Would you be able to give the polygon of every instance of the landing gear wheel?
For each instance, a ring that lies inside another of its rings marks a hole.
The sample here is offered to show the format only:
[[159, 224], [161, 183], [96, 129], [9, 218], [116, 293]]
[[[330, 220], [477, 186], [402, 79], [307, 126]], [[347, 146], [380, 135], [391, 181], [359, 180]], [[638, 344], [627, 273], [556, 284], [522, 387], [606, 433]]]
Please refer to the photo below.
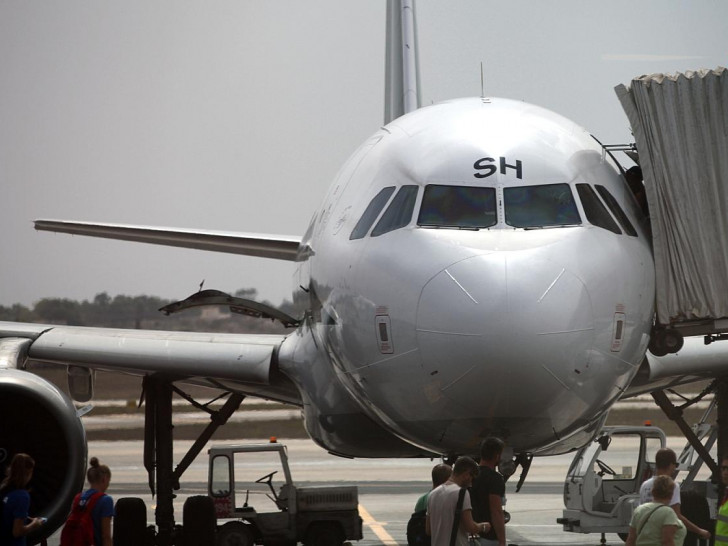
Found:
[[234, 522], [228, 522], [218, 529], [216, 539], [216, 546], [254, 546], [254, 536], [252, 531], [249, 526], [240, 522], [232, 521]]
[[215, 542], [216, 526], [216, 515], [213, 501], [210, 497], [201, 495], [189, 497], [185, 502], [183, 508], [182, 546], [214, 546]]
[[343, 544], [345, 537], [340, 525], [333, 523], [315, 523], [308, 529], [304, 543], [307, 546], [340, 546]]
[[147, 516], [145, 502], [140, 498], [129, 497], [118, 499], [115, 506], [115, 513], [113, 529], [113, 546], [126, 546], [132, 544], [141, 546], [149, 544], [147, 532]]

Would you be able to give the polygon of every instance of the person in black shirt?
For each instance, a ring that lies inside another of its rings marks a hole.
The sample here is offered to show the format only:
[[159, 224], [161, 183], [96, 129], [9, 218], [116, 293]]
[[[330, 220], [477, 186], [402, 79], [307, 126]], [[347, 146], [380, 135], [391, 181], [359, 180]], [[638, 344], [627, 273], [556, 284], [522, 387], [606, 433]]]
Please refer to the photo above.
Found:
[[505, 442], [496, 437], [487, 437], [481, 445], [480, 472], [473, 482], [470, 493], [472, 501], [473, 518], [477, 521], [486, 521], [491, 523], [491, 529], [479, 539], [481, 546], [505, 546], [506, 542], [505, 523], [502, 504], [502, 500], [505, 494], [505, 485], [504, 478], [496, 469], [500, 462]]

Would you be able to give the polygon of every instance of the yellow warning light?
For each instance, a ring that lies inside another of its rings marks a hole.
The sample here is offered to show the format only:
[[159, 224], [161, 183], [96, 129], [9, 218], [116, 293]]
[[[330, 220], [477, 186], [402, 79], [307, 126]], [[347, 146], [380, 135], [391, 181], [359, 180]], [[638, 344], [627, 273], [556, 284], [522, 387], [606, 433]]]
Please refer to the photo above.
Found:
[[271, 436], [269, 440], [271, 444], [272, 443], [277, 443], [277, 437], [275, 436]]

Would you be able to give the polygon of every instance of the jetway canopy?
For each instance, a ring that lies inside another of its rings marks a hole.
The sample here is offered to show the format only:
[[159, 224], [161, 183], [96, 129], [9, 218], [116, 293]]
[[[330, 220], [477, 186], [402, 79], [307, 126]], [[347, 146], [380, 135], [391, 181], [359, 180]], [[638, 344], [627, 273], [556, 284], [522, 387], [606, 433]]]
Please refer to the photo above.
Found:
[[664, 325], [703, 319], [718, 319], [728, 317], [728, 71], [723, 67], [713, 70], [702, 70], [671, 75], [655, 74], [633, 79], [629, 88], [619, 84], [615, 90], [630, 122], [635, 138], [644, 179], [653, 235], [656, 275], [656, 304], [658, 321]]

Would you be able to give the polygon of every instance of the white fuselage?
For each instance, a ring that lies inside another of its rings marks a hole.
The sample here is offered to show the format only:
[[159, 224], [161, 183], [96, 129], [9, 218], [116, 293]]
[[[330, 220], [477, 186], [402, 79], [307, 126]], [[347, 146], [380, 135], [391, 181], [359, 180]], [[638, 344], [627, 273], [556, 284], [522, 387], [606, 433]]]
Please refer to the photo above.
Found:
[[[401, 439], [431, 451], [446, 453], [474, 451], [484, 436], [498, 433], [517, 451], [558, 452], [584, 443], [636, 372], [646, 350], [653, 313], [654, 275], [649, 239], [643, 230], [644, 218], [615, 164], [584, 129], [547, 110], [509, 99], [459, 99], [417, 110], [382, 128], [358, 150], [340, 172], [301, 245], [306, 247], [295, 282], [311, 310], [307, 330], [298, 334], [299, 341], [311, 337], [318, 353], [313, 358], [333, 371], [328, 380], [337, 381], [366, 414]], [[629, 235], [607, 201], [606, 190], [635, 230]], [[333, 403], [321, 413], [338, 411]], [[380, 206], [369, 205], [379, 193]]]

